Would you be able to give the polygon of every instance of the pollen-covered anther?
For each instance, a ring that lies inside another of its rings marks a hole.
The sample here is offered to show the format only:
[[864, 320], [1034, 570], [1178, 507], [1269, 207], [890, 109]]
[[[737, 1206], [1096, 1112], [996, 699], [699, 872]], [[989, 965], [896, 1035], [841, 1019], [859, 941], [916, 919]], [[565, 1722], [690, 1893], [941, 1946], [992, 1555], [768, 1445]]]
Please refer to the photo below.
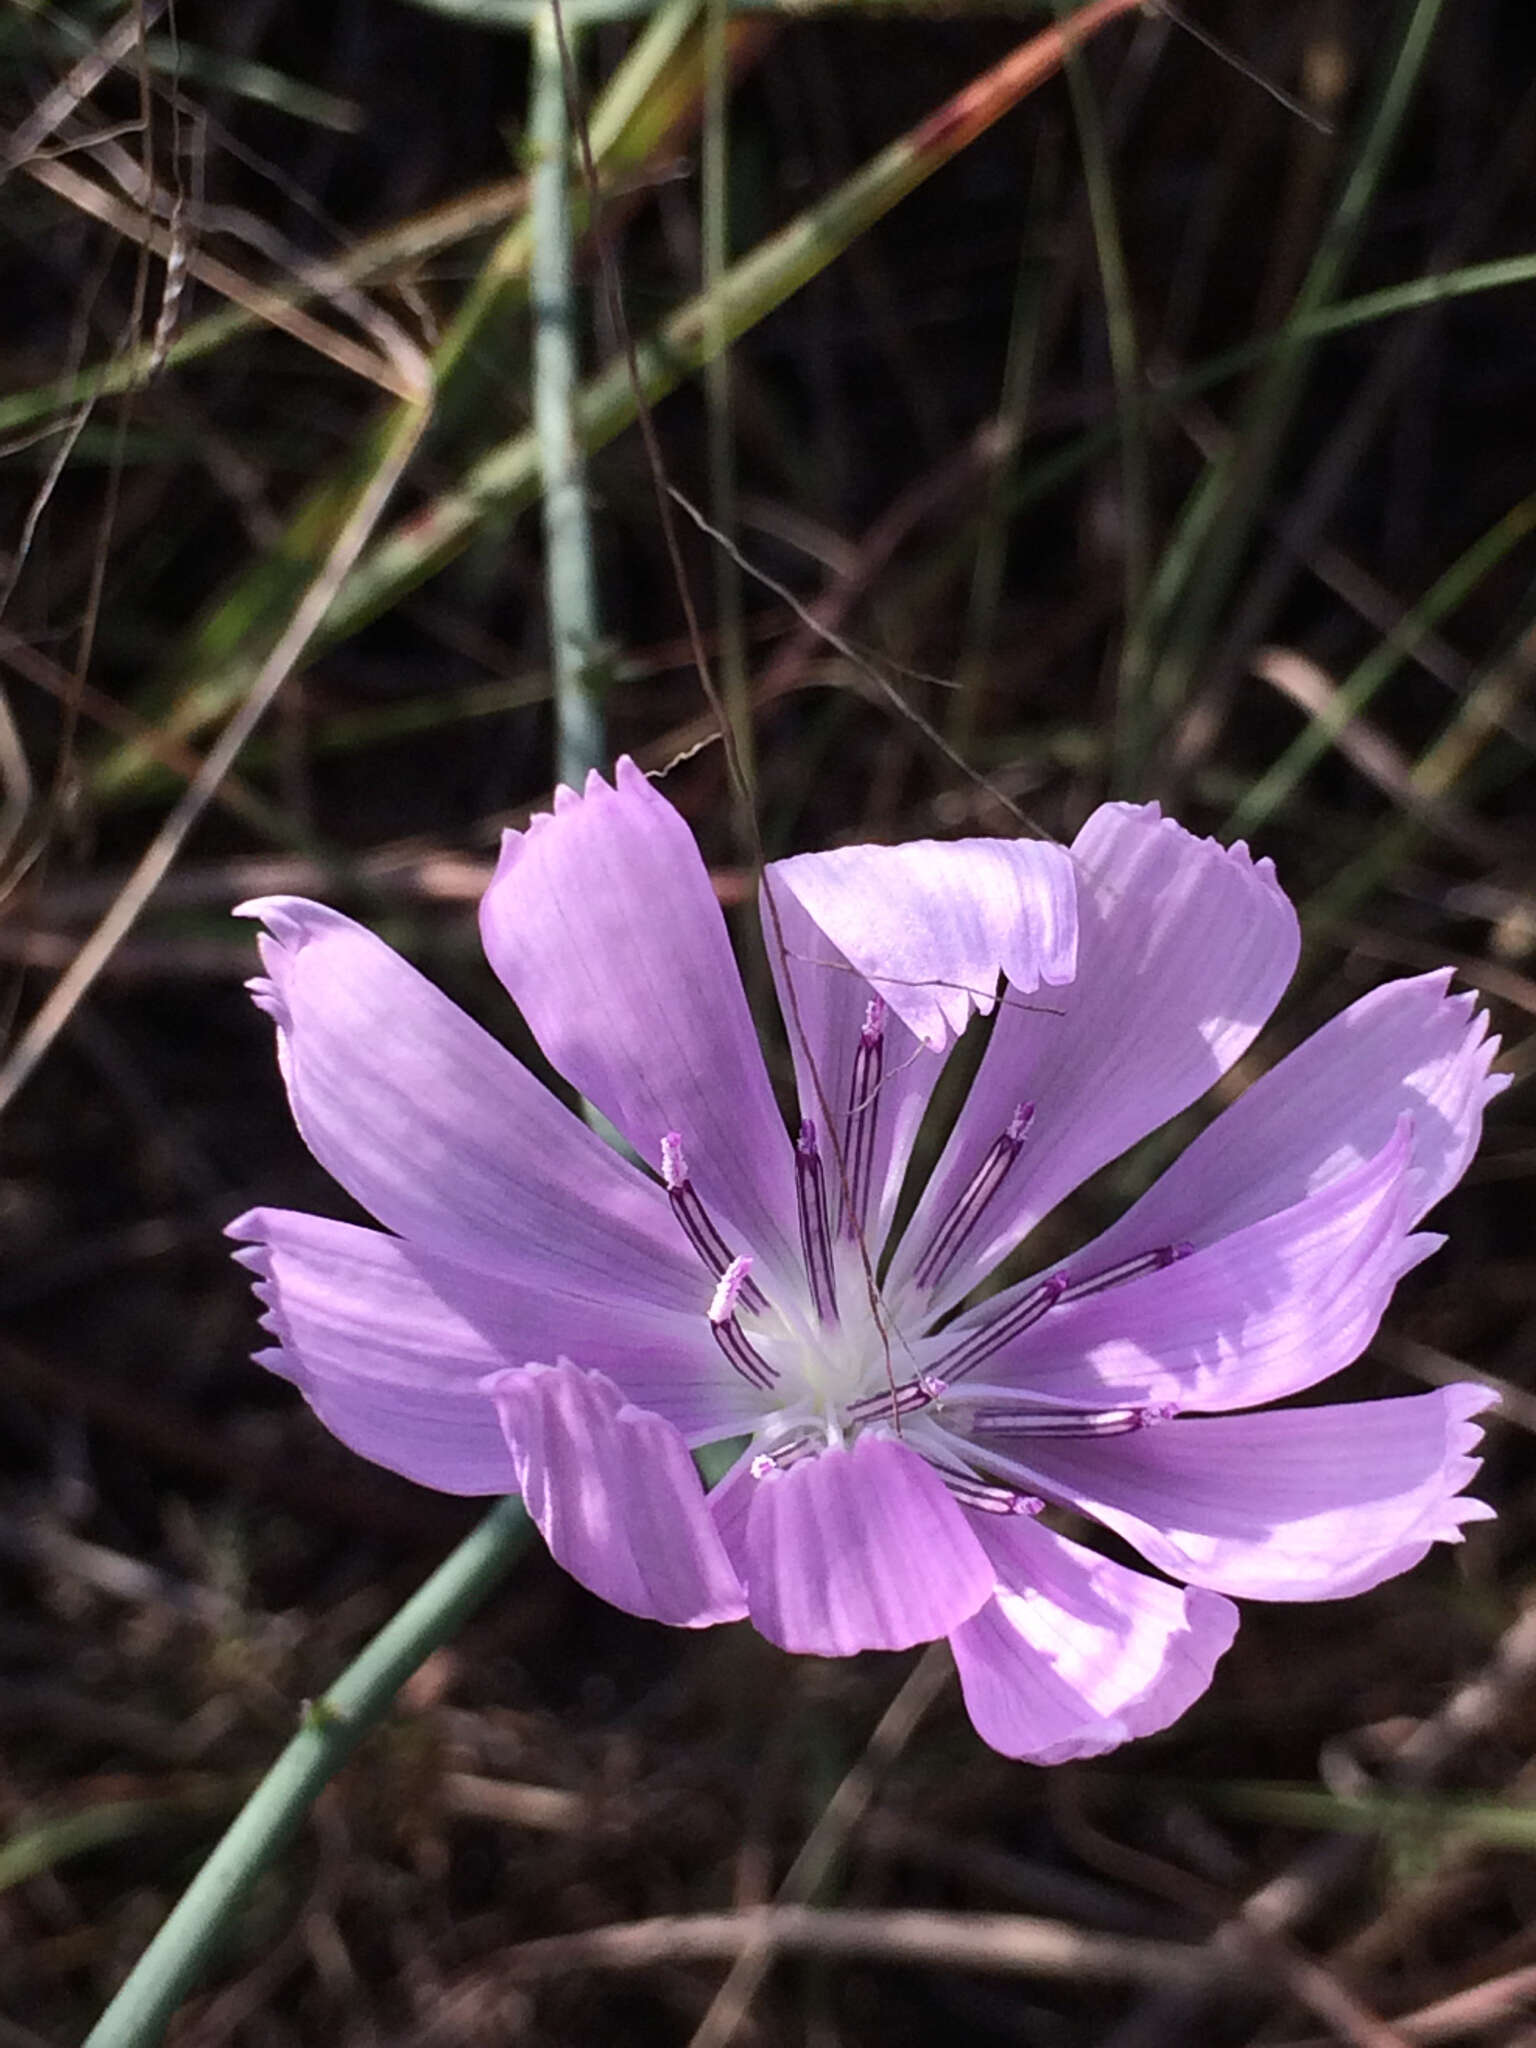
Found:
[[758, 1354], [736, 1320], [736, 1309], [750, 1285], [751, 1258], [739, 1257], [732, 1260], [721, 1277], [709, 1307], [708, 1317], [715, 1340], [726, 1357], [743, 1378], [763, 1390], [771, 1388], [778, 1378], [777, 1372]]
[[913, 1275], [918, 1285], [931, 1290], [937, 1286], [982, 1218], [1022, 1150], [1035, 1110], [1033, 1103], [1022, 1103], [1016, 1108], [1005, 1131], [996, 1139], [974, 1176], [938, 1226]]
[[721, 1324], [734, 1317], [740, 1299], [747, 1285], [752, 1265], [751, 1257], [739, 1256], [728, 1265], [717, 1286], [707, 1314], [712, 1324]]
[[825, 1175], [818, 1150], [815, 1125], [807, 1118], [802, 1123], [796, 1147], [796, 1185], [802, 1250], [812, 1298], [818, 1318], [826, 1324], [837, 1321], [837, 1296], [826, 1197]]
[[[660, 1150], [662, 1180], [674, 1215], [690, 1244], [708, 1269], [722, 1279], [732, 1265], [734, 1256], [704, 1207], [690, 1179], [681, 1134], [673, 1130], [662, 1136]], [[740, 1306], [756, 1314], [767, 1308], [767, 1300], [756, 1283], [747, 1278], [739, 1289]]]

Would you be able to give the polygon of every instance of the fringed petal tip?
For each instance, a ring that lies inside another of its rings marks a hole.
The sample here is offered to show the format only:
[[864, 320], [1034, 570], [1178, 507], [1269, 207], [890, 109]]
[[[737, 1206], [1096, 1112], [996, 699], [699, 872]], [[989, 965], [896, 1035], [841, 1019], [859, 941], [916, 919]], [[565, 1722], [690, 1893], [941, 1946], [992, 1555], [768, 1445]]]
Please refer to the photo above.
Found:
[[1162, 1732], [1175, 1724], [1210, 1687], [1216, 1665], [1234, 1641], [1240, 1621], [1239, 1609], [1222, 1595], [1189, 1588], [1184, 1595], [1185, 1628], [1171, 1639], [1165, 1665], [1140, 1695], [1129, 1701], [1121, 1712], [1097, 1719], [1090, 1706], [1080, 1727], [1058, 1740], [1002, 1752], [1043, 1767], [1096, 1759], [1132, 1741]]
[[343, 914], [305, 897], [278, 894], [269, 896], [246, 899], [232, 908], [231, 915], [260, 922], [270, 937], [282, 947], [298, 946], [312, 930], [324, 925], [343, 925], [352, 923]]
[[595, 776], [520, 838], [504, 841], [496, 873], [481, 899], [478, 924], [487, 957], [555, 1071], [611, 1121], [644, 1161], [657, 1167], [664, 1134], [680, 1134], [694, 1189], [725, 1235], [749, 1241], [760, 1266], [785, 1277], [800, 1266], [794, 1173], [786, 1137], [713, 884], [692, 834], [676, 810], [633, 767], [619, 770], [616, 787]]
[[244, 984], [255, 1006], [269, 1016], [283, 1029], [291, 1028], [288, 1008], [277, 985], [271, 977], [262, 975], [249, 978]]
[[326, 906], [301, 897], [278, 895], [249, 899], [235, 906], [231, 915], [258, 921], [263, 929], [256, 942], [265, 972], [246, 981], [245, 986], [256, 1007], [273, 1018], [282, 1034], [290, 1034], [294, 1027], [287, 992], [293, 961], [307, 941], [322, 931], [354, 928], [352, 920]]
[[991, 1014], [1000, 972], [1020, 995], [1071, 982], [1077, 969], [1076, 873], [1065, 849], [1042, 840], [972, 839], [842, 847], [820, 853], [794, 855], [773, 864], [765, 877], [765, 920], [770, 944], [775, 938], [775, 906], [790, 898], [834, 952], [930, 1052], [943, 1054], [974, 1014]]
[[301, 1363], [288, 1349], [280, 1345], [257, 1350], [252, 1355], [253, 1362], [293, 1385], [308, 1398], [312, 1390], [310, 1380]]
[[580, 791], [567, 783], [557, 784], [552, 794], [550, 809], [533, 812], [522, 828], [504, 828], [500, 839], [497, 869], [492, 882], [500, 881], [515, 863], [524, 845], [545, 832], [556, 818], [584, 804], [600, 803], [605, 798], [633, 794], [656, 798], [660, 795], [651, 778], [638, 768], [631, 756], [623, 755], [616, 761], [612, 785], [596, 768], [589, 770]]
[[1246, 841], [1241, 839], [1226, 844], [1211, 836], [1192, 833], [1175, 818], [1165, 815], [1158, 801], [1151, 801], [1141, 804], [1119, 802], [1101, 806], [1101, 812], [1113, 811], [1153, 829], [1191, 843], [1254, 873], [1289, 907], [1290, 900], [1281, 886], [1273, 859], [1268, 856], [1255, 857]]
[[1478, 1454], [1485, 1431], [1476, 1418], [1498, 1406], [1500, 1398], [1498, 1390], [1476, 1382], [1457, 1383], [1443, 1390], [1448, 1422], [1446, 1476], [1448, 1496], [1444, 1503], [1443, 1529], [1429, 1540], [1461, 1542], [1466, 1524], [1494, 1519], [1496, 1511], [1489, 1503], [1464, 1491], [1481, 1471], [1482, 1459]]
[[236, 1243], [230, 1259], [252, 1275], [252, 1292], [268, 1312], [262, 1319], [262, 1326], [282, 1338], [284, 1334], [271, 1319], [277, 1297], [277, 1281], [274, 1262], [274, 1249], [265, 1226], [265, 1211], [254, 1208], [225, 1226], [222, 1234]]

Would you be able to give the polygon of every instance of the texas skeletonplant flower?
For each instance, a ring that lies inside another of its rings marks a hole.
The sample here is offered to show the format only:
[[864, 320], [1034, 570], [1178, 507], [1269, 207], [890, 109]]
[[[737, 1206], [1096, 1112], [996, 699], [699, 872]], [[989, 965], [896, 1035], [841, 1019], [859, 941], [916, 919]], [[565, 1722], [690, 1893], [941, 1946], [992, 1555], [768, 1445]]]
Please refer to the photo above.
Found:
[[[631, 763], [508, 837], [480, 913], [487, 956], [555, 1069], [618, 1127], [650, 1173], [610, 1149], [477, 1025], [365, 928], [318, 904], [280, 896], [243, 906], [266, 926], [256, 1000], [276, 1019], [280, 1064], [300, 1131], [316, 1157], [385, 1229], [260, 1208], [234, 1223], [277, 1346], [260, 1354], [353, 1449], [428, 1486], [469, 1495], [519, 1491], [558, 1561], [617, 1607], [688, 1627], [743, 1617], [784, 1649], [833, 1656], [948, 1637], [974, 1725], [1001, 1752], [1045, 1762], [1094, 1754], [1171, 1722], [1206, 1686], [1237, 1625], [1229, 1595], [1288, 1600], [1343, 1597], [1404, 1570], [1487, 1508], [1464, 1496], [1485, 1391], [1468, 1385], [1374, 1403], [1247, 1410], [1312, 1387], [1359, 1355], [1401, 1276], [1437, 1246], [1418, 1222], [1465, 1170], [1493, 1089], [1486, 1021], [1439, 973], [1384, 986], [1354, 1004], [1242, 1093], [1110, 1230], [1063, 1261], [978, 1300], [977, 1289], [1057, 1202], [1228, 1073], [1273, 1010], [1298, 957], [1297, 920], [1268, 863], [1193, 837], [1149, 807], [1104, 806], [1068, 849], [995, 839], [845, 849], [771, 864], [766, 932], [797, 1072], [798, 1128], [778, 1112], [709, 878], [685, 824]], [[996, 1009], [990, 1041], [936, 1166], [898, 1238], [892, 1224], [924, 1111], [967, 1019]], [[1163, 1577], [1129, 1568], [1056, 1531], [1062, 1508], [1110, 1529]], [[707, 1497], [689, 1450], [738, 1437], [746, 1447]]]

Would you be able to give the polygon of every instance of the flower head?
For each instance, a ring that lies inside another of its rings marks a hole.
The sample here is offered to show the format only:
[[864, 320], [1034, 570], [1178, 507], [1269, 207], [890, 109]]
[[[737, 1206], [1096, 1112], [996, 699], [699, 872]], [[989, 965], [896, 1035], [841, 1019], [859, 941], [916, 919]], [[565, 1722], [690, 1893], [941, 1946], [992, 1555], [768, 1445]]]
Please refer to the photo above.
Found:
[[[613, 1122], [651, 1172], [611, 1150], [475, 1024], [367, 930], [316, 903], [278, 897], [243, 906], [266, 926], [256, 1000], [276, 1018], [281, 1068], [303, 1138], [384, 1231], [265, 1208], [234, 1223], [278, 1346], [261, 1354], [351, 1447], [430, 1486], [468, 1494], [520, 1491], [557, 1560], [616, 1606], [687, 1627], [745, 1616], [785, 1649], [836, 1655], [948, 1637], [977, 1730], [1002, 1752], [1043, 1762], [1095, 1754], [1171, 1722], [1205, 1687], [1237, 1624], [1229, 1596], [1334, 1598], [1378, 1584], [1489, 1510], [1464, 1496], [1484, 1390], [1465, 1386], [1371, 1404], [1245, 1411], [1317, 1384], [1361, 1353], [1400, 1277], [1439, 1243], [1417, 1225], [1466, 1168], [1495, 1082], [1485, 1019], [1437, 973], [1366, 995], [1246, 1090], [1112, 1228], [1066, 1261], [965, 1306], [1043, 1216], [1090, 1175], [1196, 1100], [1241, 1057], [1281, 996], [1297, 957], [1297, 920], [1268, 863], [1190, 836], [1151, 807], [1104, 806], [1070, 848], [1001, 839], [846, 849], [773, 863], [763, 879], [765, 927], [794, 1058], [800, 1111], [793, 1135], [778, 1112], [709, 879], [683, 821], [631, 763], [508, 839], [480, 915], [487, 955], [556, 1070]], [[996, 1013], [984, 1056], [935, 1169], [898, 1237], [893, 1226], [919, 1128], [949, 1054], [973, 1012]], [[1132, 1570], [1056, 1533], [1045, 1506], [1087, 1514], [1168, 1577]], [[747, 1446], [707, 1497], [689, 1450], [736, 1437]]]

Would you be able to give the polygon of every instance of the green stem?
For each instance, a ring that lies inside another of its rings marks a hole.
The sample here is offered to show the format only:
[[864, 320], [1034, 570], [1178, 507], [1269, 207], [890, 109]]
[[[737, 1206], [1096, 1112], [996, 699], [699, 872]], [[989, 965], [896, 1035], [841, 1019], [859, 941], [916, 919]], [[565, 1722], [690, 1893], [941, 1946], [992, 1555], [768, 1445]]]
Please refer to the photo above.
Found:
[[[217, 721], [245, 691], [258, 649], [281, 628], [298, 590], [366, 484], [402, 414], [397, 406], [365, 431], [334, 473], [307, 492], [275, 547], [246, 570], [207, 612], [172, 659], [172, 682], [154, 685], [139, 709], [183, 739]], [[697, 0], [663, 0], [595, 108], [588, 126], [602, 184], [621, 183], [688, 127], [698, 90]], [[435, 445], [481, 429], [490, 376], [510, 376], [504, 339], [512, 311], [530, 288], [531, 220], [520, 207], [499, 236], [432, 356]], [[141, 746], [115, 748], [97, 767], [94, 782], [98, 796], [110, 801], [153, 778], [154, 769]], [[579, 184], [567, 203], [576, 223], [584, 223], [587, 194]]]
[[400, 1688], [432, 1652], [451, 1637], [505, 1577], [528, 1542], [530, 1523], [519, 1499], [501, 1500], [344, 1672], [330, 1691], [306, 1710], [303, 1725], [267, 1773], [86, 2040], [85, 2048], [152, 2048], [200, 1976], [255, 1882], [289, 1841], [319, 1793], [391, 1705]]
[[[864, 232], [1060, 68], [1065, 53], [1135, 8], [1138, 0], [1093, 0], [1064, 23], [1029, 40], [869, 161], [840, 187], [730, 267], [711, 292], [701, 293], [677, 310], [637, 352], [642, 395], [652, 405], [676, 387], [716, 350], [736, 340], [822, 271]], [[379, 540], [340, 594], [322, 636], [329, 644], [357, 630], [464, 550], [492, 506], [506, 516], [533, 502], [540, 486], [535, 437], [524, 433], [488, 452], [452, 487]], [[587, 383], [577, 398], [577, 419], [588, 451], [607, 444], [634, 419], [636, 401], [627, 363], [620, 359]]]
[[546, 604], [555, 711], [557, 780], [579, 790], [589, 770], [606, 765], [604, 719], [594, 680], [598, 626], [596, 587], [582, 450], [573, 412], [578, 384], [573, 234], [569, 176], [571, 134], [562, 42], [552, 5], [540, 13], [533, 33], [530, 137], [534, 155], [531, 188], [532, 245], [530, 279], [533, 322], [533, 420], [542, 480]]

